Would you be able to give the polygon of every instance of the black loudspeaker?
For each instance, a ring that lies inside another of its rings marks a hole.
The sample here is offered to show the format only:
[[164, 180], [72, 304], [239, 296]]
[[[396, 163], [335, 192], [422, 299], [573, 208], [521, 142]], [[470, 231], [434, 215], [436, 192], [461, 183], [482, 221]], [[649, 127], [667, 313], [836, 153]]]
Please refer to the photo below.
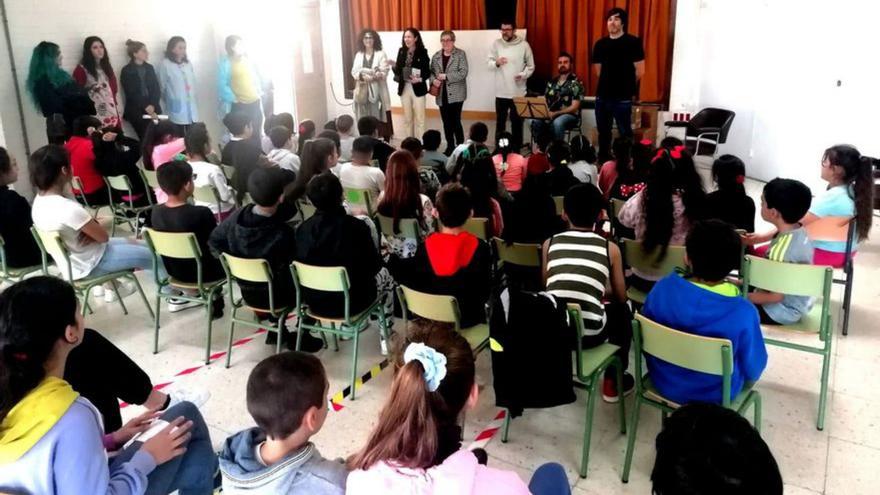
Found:
[[486, 29], [494, 29], [499, 28], [501, 21], [507, 19], [515, 19], [517, 4], [517, 0], [485, 0], [485, 10], [487, 19], [486, 24]]

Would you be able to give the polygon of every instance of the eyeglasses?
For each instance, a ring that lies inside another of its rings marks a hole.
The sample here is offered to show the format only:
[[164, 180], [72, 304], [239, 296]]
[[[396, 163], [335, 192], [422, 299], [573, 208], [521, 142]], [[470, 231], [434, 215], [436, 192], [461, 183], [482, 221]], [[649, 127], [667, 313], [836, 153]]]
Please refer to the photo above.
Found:
[[374, 37], [367, 35], [369, 36], [364, 36], [363, 40], [372, 40], [373, 38]]
[[454, 41], [450, 38], [444, 38], [440, 40], [443, 43], [452, 42]]

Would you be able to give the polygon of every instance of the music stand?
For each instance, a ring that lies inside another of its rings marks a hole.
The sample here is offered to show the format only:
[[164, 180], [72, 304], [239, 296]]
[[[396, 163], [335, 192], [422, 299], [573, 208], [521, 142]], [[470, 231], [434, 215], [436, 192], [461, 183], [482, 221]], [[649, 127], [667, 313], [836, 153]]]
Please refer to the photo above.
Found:
[[545, 97], [542, 96], [538, 97], [514, 97], [513, 100], [518, 115], [524, 119], [550, 120], [550, 111]]

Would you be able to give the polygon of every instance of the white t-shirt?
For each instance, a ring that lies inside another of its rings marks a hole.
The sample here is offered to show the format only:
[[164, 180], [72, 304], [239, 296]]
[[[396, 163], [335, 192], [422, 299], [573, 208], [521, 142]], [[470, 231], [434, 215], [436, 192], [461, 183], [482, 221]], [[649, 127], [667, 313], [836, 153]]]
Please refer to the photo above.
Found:
[[273, 148], [267, 155], [267, 159], [271, 162], [275, 163], [279, 168], [291, 171], [295, 173], [299, 172], [301, 162], [299, 156], [288, 149], [284, 148]]
[[569, 168], [578, 180], [583, 183], [589, 183], [598, 186], [598, 172], [596, 166], [585, 161], [577, 161], [569, 165]]
[[349, 189], [359, 189], [368, 190], [373, 198], [378, 198], [380, 192], [384, 191], [385, 180], [385, 176], [381, 169], [367, 165], [356, 165], [352, 163], [345, 163], [340, 166], [339, 171], [339, 175], [340, 181], [343, 187]]
[[[214, 186], [218, 192], [220, 197], [221, 202], [220, 206], [223, 213], [232, 210], [235, 206], [234, 197], [236, 197], [220, 167], [209, 162], [201, 161], [188, 161], [192, 168], [194, 177], [193, 182], [196, 187]], [[208, 207], [215, 215], [221, 213], [218, 209], [216, 202], [208, 202], [194, 201], [195, 205]]]
[[343, 162], [350, 162], [352, 158], [352, 151], [353, 141], [355, 140], [355, 136], [346, 136], [340, 135], [340, 156], [339, 160]]
[[[77, 202], [59, 195], [37, 195], [34, 200], [32, 208], [32, 219], [36, 228], [45, 231], [58, 231], [69, 253], [72, 275], [74, 279], [79, 279], [88, 275], [100, 261], [106, 248], [106, 243], [99, 243], [89, 239], [83, 242], [85, 236], [81, 236], [81, 230], [93, 217]], [[63, 260], [53, 259], [60, 269], [63, 277], [67, 275], [67, 267]]]

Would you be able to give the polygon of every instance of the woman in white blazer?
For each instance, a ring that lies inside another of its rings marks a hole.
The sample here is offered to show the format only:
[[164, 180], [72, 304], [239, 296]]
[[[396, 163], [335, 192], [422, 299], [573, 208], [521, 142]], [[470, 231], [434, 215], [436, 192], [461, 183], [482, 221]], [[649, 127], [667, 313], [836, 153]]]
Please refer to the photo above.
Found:
[[387, 56], [382, 50], [382, 43], [377, 32], [371, 29], [364, 29], [358, 37], [357, 46], [358, 50], [354, 58], [351, 74], [356, 81], [354, 109], [356, 119], [366, 116], [373, 116], [383, 122], [387, 121], [387, 113], [390, 109], [390, 96], [387, 84], [387, 79], [389, 68]]

